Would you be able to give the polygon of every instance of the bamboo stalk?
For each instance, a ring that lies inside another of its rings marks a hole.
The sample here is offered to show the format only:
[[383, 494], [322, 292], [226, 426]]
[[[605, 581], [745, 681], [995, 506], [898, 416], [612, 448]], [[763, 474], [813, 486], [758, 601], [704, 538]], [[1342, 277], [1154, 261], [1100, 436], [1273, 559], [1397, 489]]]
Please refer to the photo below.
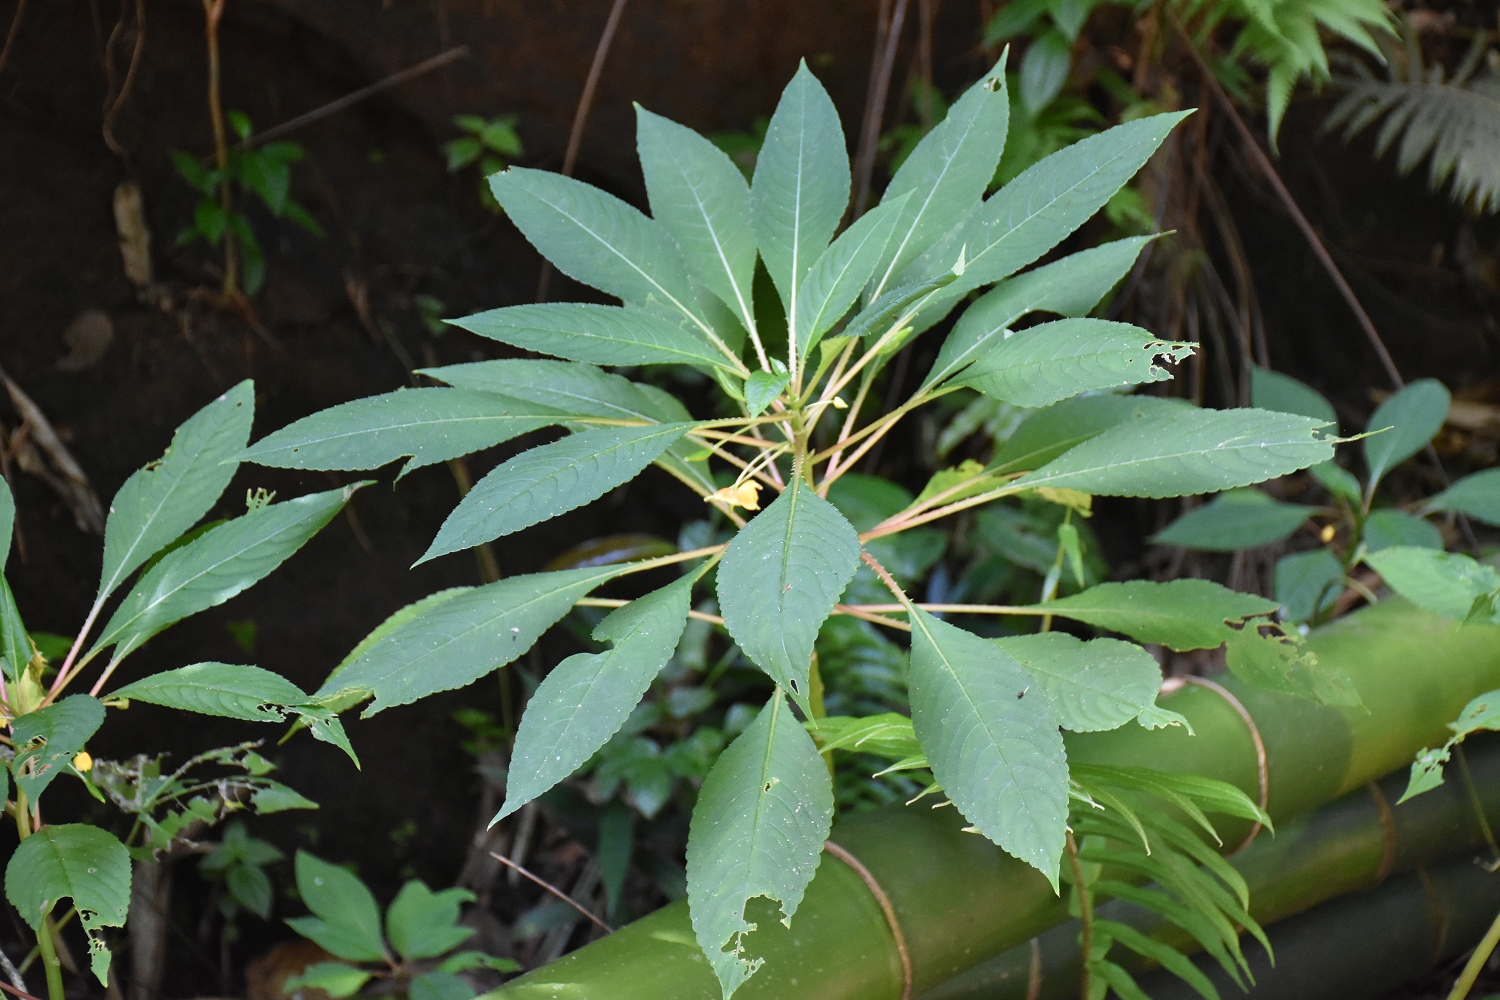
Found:
[[[1315, 632], [1309, 643], [1321, 663], [1348, 671], [1368, 711], [1331, 708], [1222, 680], [1252, 715], [1267, 750], [1271, 815], [1281, 821], [1318, 807], [1406, 765], [1420, 747], [1436, 745], [1469, 698], [1500, 685], [1500, 627], [1459, 626], [1392, 598]], [[981, 837], [960, 832], [965, 821], [951, 809], [935, 811], [921, 806], [880, 808], [851, 816], [837, 824], [830, 839], [859, 860], [883, 888], [903, 930], [912, 965], [913, 996], [919, 996], [983, 961], [1026, 942], [1066, 919], [1066, 908], [1041, 875]], [[742, 1000], [817, 998], [821, 1000], [897, 1000], [905, 981], [886, 918], [864, 881], [838, 859], [824, 858], [788, 930], [771, 906], [750, 905], [747, 916], [761, 928], [750, 941], [751, 953], [765, 956], [765, 966], [735, 994]], [[694, 939], [685, 903], [676, 903], [486, 995], [486, 1000], [567, 997], [618, 1000], [718, 1000], [722, 992]], [[1188, 717], [1197, 736], [1178, 729], [1149, 731], [1135, 725], [1100, 734], [1069, 735], [1069, 760], [1189, 771], [1232, 782], [1254, 797], [1260, 778], [1254, 743], [1244, 720], [1220, 694], [1189, 685], [1162, 699], [1163, 705]], [[1224, 843], [1235, 844], [1246, 829], [1223, 824]]]

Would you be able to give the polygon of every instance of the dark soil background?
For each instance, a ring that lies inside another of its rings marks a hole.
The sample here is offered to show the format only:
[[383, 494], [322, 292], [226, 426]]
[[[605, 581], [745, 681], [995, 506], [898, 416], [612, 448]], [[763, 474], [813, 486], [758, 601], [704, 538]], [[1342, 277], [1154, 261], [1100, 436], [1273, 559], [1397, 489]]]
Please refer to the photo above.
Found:
[[[117, 0], [32, 0], [0, 78], [0, 363], [61, 430], [100, 497], [108, 499], [130, 473], [162, 452], [178, 422], [243, 378], [256, 380], [258, 437], [320, 408], [405, 385], [405, 363], [356, 311], [349, 288], [366, 288], [370, 311], [418, 366], [506, 356], [504, 347], [455, 331], [436, 338], [424, 328], [413, 297], [433, 295], [450, 315], [532, 300], [541, 261], [512, 227], [480, 206], [473, 171], [449, 175], [441, 151], [455, 114], [518, 114], [526, 165], [556, 168], [607, 7], [602, 0], [230, 0], [222, 31], [225, 107], [243, 111], [264, 130], [459, 43], [473, 55], [292, 134], [308, 154], [294, 169], [294, 195], [327, 230], [324, 239], [251, 211], [268, 259], [266, 289], [254, 302], [260, 329], [198, 297], [186, 323], [139, 299], [123, 273], [110, 202], [117, 183], [134, 178], [143, 190], [158, 280], [181, 300], [217, 284], [204, 246], [172, 247], [198, 196], [173, 171], [170, 151], [211, 152], [201, 6], [192, 0], [149, 0], [144, 58], [114, 129], [125, 155], [117, 158], [102, 142], [103, 43], [121, 14]], [[1322, 107], [1296, 104], [1282, 135], [1282, 168], [1294, 193], [1329, 240], [1408, 380], [1432, 375], [1473, 400], [1499, 402], [1500, 225], [1467, 219], [1417, 177], [1401, 180], [1367, 148], [1315, 136]], [[861, 115], [873, 34], [873, 4], [854, 0], [634, 0], [616, 37], [583, 145], [577, 175], [644, 207], [634, 148], [633, 100], [704, 132], [750, 129], [805, 55], [850, 122]], [[479, 582], [474, 558], [461, 553], [409, 570], [457, 498], [451, 475], [438, 465], [392, 486], [390, 472], [263, 585], [164, 634], [131, 659], [119, 681], [201, 660], [244, 661], [227, 623], [255, 622], [254, 661], [311, 690], [360, 638], [392, 611], [439, 588]], [[385, 897], [407, 876], [452, 885], [476, 827], [479, 784], [451, 711], [463, 705], [498, 711], [498, 688], [489, 681], [347, 725], [364, 768], [304, 735], [273, 751], [283, 777], [322, 809], [254, 821], [255, 834], [338, 861], [352, 860]], [[1249, 252], [1276, 367], [1311, 383], [1337, 402], [1348, 428], [1362, 423], [1385, 380], [1361, 333], [1290, 222], [1256, 178], [1220, 177]], [[100, 547], [42, 482], [11, 469], [22, 543], [8, 571], [29, 628], [73, 635], [95, 594]], [[599, 503], [503, 540], [496, 549], [504, 573], [530, 572], [581, 539], [628, 530], [672, 537], [702, 506], [663, 476], [650, 475]], [[101, 758], [171, 750], [176, 757], [266, 734], [254, 727], [140, 707], [112, 717], [90, 749]], [[949, 94], [982, 71], [978, 5], [951, 0], [942, 6], [934, 41], [936, 81]], [[173, 919], [183, 928], [163, 991], [177, 997], [220, 989], [216, 961], [194, 943], [202, 889], [184, 872]], [[84, 309], [105, 310], [116, 334], [104, 359], [81, 371], [59, 371], [64, 328]], [[284, 498], [332, 487], [328, 476], [243, 467], [216, 516], [235, 513], [244, 488], [268, 487]], [[1104, 510], [1115, 561], [1135, 557], [1140, 510], [1124, 504]], [[234, 958], [237, 966], [285, 934], [252, 920]], [[577, 648], [566, 634], [553, 634], [536, 655], [547, 665]], [[532, 890], [501, 888], [497, 908], [514, 914], [536, 898]], [[475, 477], [525, 445], [515, 442], [474, 462]], [[0, 25], [9, 25], [17, 0], [0, 0]], [[553, 299], [580, 294], [554, 279]], [[886, 450], [898, 475], [902, 446]]]

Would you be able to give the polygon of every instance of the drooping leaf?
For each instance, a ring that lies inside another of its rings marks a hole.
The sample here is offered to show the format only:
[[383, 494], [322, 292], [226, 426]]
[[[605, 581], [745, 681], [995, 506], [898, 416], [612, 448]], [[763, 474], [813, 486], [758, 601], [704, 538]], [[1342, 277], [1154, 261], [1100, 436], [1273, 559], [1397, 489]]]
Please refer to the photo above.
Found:
[[236, 903], [265, 920], [269, 919], [274, 893], [270, 880], [263, 869], [249, 864], [235, 864], [225, 874], [225, 888]]
[[1363, 489], [1357, 478], [1332, 460], [1308, 467], [1309, 474], [1334, 496], [1345, 499], [1352, 507], [1361, 504]]
[[992, 473], [1011, 473], [1039, 469], [1066, 452], [1111, 428], [1133, 421], [1158, 417], [1185, 417], [1192, 405], [1179, 400], [1147, 396], [1128, 396], [1101, 394], [1065, 400], [1037, 411], [1023, 422], [996, 455], [990, 466]]
[[761, 258], [787, 310], [792, 329], [797, 328], [793, 314], [802, 280], [832, 238], [849, 200], [851, 177], [843, 130], [833, 102], [803, 61], [782, 94], [757, 158], [750, 194], [751, 219]]
[[988, 642], [913, 608], [910, 695], [914, 728], [939, 784], [965, 817], [1001, 848], [1040, 870], [1056, 889], [1067, 813], [1068, 772], [1061, 736], [1047, 695], [1026, 690], [1037, 682], [1012, 656]]
[[513, 167], [489, 178], [490, 189], [498, 203], [530, 242], [564, 274], [633, 305], [658, 311], [675, 319], [685, 318], [712, 343], [715, 335], [701, 316], [680, 251], [665, 229], [630, 205], [601, 190], [557, 173]]
[[366, 647], [363, 652], [323, 684], [316, 696], [325, 697], [345, 691], [366, 692], [374, 698], [365, 716], [442, 691], [462, 687], [523, 655], [543, 632], [567, 613], [575, 601], [605, 582], [629, 570], [628, 566], [613, 565], [510, 577], [494, 583], [461, 592], [401, 622]]
[[800, 283], [796, 307], [792, 313], [797, 354], [803, 358], [825, 333], [846, 314], [864, 289], [878, 265], [889, 244], [897, 222], [908, 200], [908, 195], [886, 201], [854, 223], [821, 253]]
[[1277, 601], [1282, 605], [1282, 619], [1289, 622], [1302, 622], [1308, 620], [1321, 608], [1326, 608], [1338, 596], [1344, 575], [1344, 568], [1338, 557], [1327, 549], [1321, 548], [1313, 551], [1286, 556], [1277, 562], [1274, 574], [1274, 590]]
[[1219, 411], [1199, 410], [1167, 414], [1118, 425], [1077, 446], [1044, 467], [1017, 480], [1014, 486], [1068, 488], [1095, 495], [1163, 497], [1216, 492], [1281, 476], [1333, 457], [1333, 444], [1314, 435], [1317, 422], [1304, 417], [1251, 409]]
[[1458, 511], [1489, 525], [1500, 526], [1500, 469], [1491, 468], [1466, 476], [1429, 500], [1424, 509], [1430, 511]]
[[244, 460], [271, 467], [328, 470], [373, 470], [402, 458], [409, 458], [397, 478], [414, 470], [487, 448], [532, 431], [563, 422], [569, 414], [556, 408], [491, 393], [448, 388], [423, 387], [382, 394], [331, 407], [304, 418], [264, 438], [243, 453]]
[[725, 355], [688, 329], [654, 313], [639, 309], [583, 303], [547, 303], [494, 309], [449, 322], [484, 337], [527, 350], [585, 363], [622, 366], [677, 363], [705, 366], [729, 366]]
[[1371, 416], [1366, 430], [1374, 433], [1362, 441], [1369, 473], [1368, 491], [1372, 493], [1385, 474], [1421, 450], [1440, 430], [1447, 416], [1451, 398], [1447, 388], [1434, 379], [1423, 379], [1410, 384], [1384, 401]]
[[337, 515], [352, 494], [365, 484], [361, 483], [258, 508], [206, 532], [193, 541], [167, 554], [131, 589], [105, 627], [93, 648], [100, 649], [116, 643], [113, 658], [116, 662], [178, 620], [227, 601], [271, 573]]
[[1154, 658], [1138, 645], [1111, 639], [1097, 639], [1086, 642], [1065, 633], [1049, 632], [990, 640], [1034, 678], [1051, 705], [1054, 716], [1062, 728], [1082, 733], [1118, 728], [1152, 705], [1161, 682], [1161, 668]]
[[719, 980], [726, 1000], [763, 962], [754, 955], [754, 924], [745, 919], [746, 902], [761, 896], [778, 903], [784, 923], [789, 924], [817, 867], [831, 823], [834, 801], [830, 775], [811, 739], [795, 719], [779, 690], [746, 730], [720, 755], [702, 786], [691, 819], [687, 855], [687, 885], [690, 913], [696, 937]]
[[1223, 552], [1269, 544], [1288, 538], [1316, 511], [1316, 507], [1280, 502], [1257, 489], [1236, 489], [1219, 494], [1213, 501], [1178, 518], [1150, 540], [1154, 543]]
[[1159, 358], [1171, 365], [1192, 353], [1191, 345], [1157, 341], [1146, 332], [1129, 324], [1086, 318], [1074, 318], [1036, 325], [992, 343], [955, 382], [1015, 405], [1041, 407], [1088, 391], [1165, 380], [1171, 375], [1154, 363]]
[[637, 147], [653, 216], [677, 241], [689, 272], [728, 307], [747, 329], [754, 328], [753, 277], [756, 260], [756, 245], [751, 223], [749, 187], [740, 171], [722, 150], [691, 129], [637, 107]]
[[255, 666], [205, 662], [162, 672], [127, 685], [111, 693], [110, 697], [138, 701], [201, 714], [250, 721], [275, 722], [284, 721], [287, 706], [303, 704], [308, 698], [298, 687], [279, 675]]
[[388, 908], [385, 919], [386, 932], [391, 945], [400, 956], [409, 961], [440, 956], [459, 946], [475, 933], [475, 928], [458, 925], [461, 904], [475, 901], [474, 893], [462, 888], [450, 888], [434, 894], [423, 881], [414, 879], [405, 883]]
[[1072, 47], [1068, 38], [1056, 29], [1044, 31], [1027, 46], [1020, 73], [1020, 95], [1022, 103], [1033, 118], [1056, 97], [1066, 82], [1072, 63]]
[[433, 542], [418, 563], [504, 536], [588, 503], [632, 479], [693, 426], [686, 422], [628, 427], [603, 427], [578, 433], [551, 444], [539, 446], [507, 460], [475, 484], [441, 526]]
[[1330, 424], [1329, 433], [1337, 433], [1337, 417], [1332, 404], [1318, 392], [1295, 378], [1254, 365], [1251, 370], [1251, 405], [1255, 408], [1304, 416]]
[[1083, 251], [1007, 279], [966, 309], [945, 341], [928, 377], [923, 382], [924, 387], [940, 382], [976, 359], [998, 338], [1004, 338], [1012, 324], [1033, 311], [1051, 312], [1067, 317], [1083, 317], [1126, 275], [1151, 237], [1137, 237], [1116, 241]]
[[883, 268], [873, 287], [872, 298], [877, 298], [895, 275], [963, 220], [981, 198], [1003, 154], [1009, 125], [1009, 98], [1003, 60], [962, 95], [949, 110], [948, 115], [927, 134], [903, 162], [883, 194], [882, 206], [909, 195], [896, 224], [895, 237], [882, 257]]
[[93, 697], [77, 693], [43, 708], [13, 719], [11, 739], [17, 753], [10, 763], [16, 786], [34, 805], [43, 792], [85, 745], [103, 722], [105, 713], [102, 703]]
[[[1500, 574], [1492, 566], [1479, 563], [1465, 555], [1418, 547], [1396, 546], [1368, 555], [1366, 560], [1396, 592], [1419, 606], [1445, 617], [1461, 621], [1466, 620], [1477, 601], [1500, 590]], [[1494, 618], [1493, 614], [1483, 616], [1485, 621]]]
[[4, 571], [14, 534], [15, 510], [14, 499], [8, 484], [0, 478], [0, 572]]
[[1138, 642], [1164, 645], [1178, 652], [1217, 648], [1239, 631], [1233, 627], [1257, 616], [1269, 616], [1277, 610], [1279, 604], [1253, 595], [1234, 592], [1208, 580], [1182, 579], [1163, 583], [1140, 581], [1101, 584], [1077, 594], [1033, 606], [1057, 615], [1130, 636]]
[[734, 537], [717, 572], [718, 601], [728, 630], [745, 654], [807, 709], [810, 660], [818, 630], [857, 569], [860, 553], [859, 535], [838, 510], [808, 487], [800, 475], [794, 475], [783, 493]]
[[892, 759], [902, 759], [921, 753], [921, 747], [917, 739], [910, 718], [896, 713], [884, 713], [876, 716], [860, 717], [827, 717], [812, 719], [806, 725], [809, 731], [817, 740], [821, 752], [825, 753], [837, 749], [868, 753]]
[[6, 868], [6, 896], [30, 927], [40, 929], [43, 919], [61, 899], [70, 899], [79, 914], [80, 922], [88, 936], [91, 970], [101, 985], [107, 984], [110, 953], [101, 933], [103, 927], [124, 927], [130, 900], [131, 870], [129, 851], [109, 832], [87, 824], [45, 825], [24, 840], [13, 852]]
[[286, 920], [297, 933], [313, 941], [329, 953], [349, 961], [382, 961], [385, 956], [379, 911], [374, 897], [364, 883], [346, 869], [323, 861], [300, 849], [296, 854], [295, 871], [297, 888], [302, 901], [314, 915]]
[[1100, 930], [1144, 957], [1158, 963], [1183, 980], [1207, 1000], [1220, 1000], [1220, 995], [1210, 979], [1186, 956], [1172, 946], [1149, 937], [1130, 925], [1116, 921], [1099, 919], [1095, 924]]
[[1380, 510], [1372, 513], [1365, 519], [1363, 540], [1369, 552], [1377, 552], [1383, 549], [1398, 546], [1411, 546], [1442, 550], [1444, 546], [1442, 534], [1437, 527], [1425, 519], [1394, 510]]
[[233, 462], [248, 442], [254, 411], [253, 382], [245, 380], [196, 413], [179, 427], [162, 458], [133, 473], [112, 499], [106, 530], [99, 599], [109, 596], [127, 576], [168, 543], [190, 529], [211, 507], [232, 479], [239, 463]]
[[7, 579], [0, 573], [0, 658], [6, 678], [13, 683], [22, 678], [36, 651], [31, 637], [27, 631], [14, 596]]
[[550, 671], [529, 700], [518, 729], [507, 780], [505, 803], [494, 818], [496, 823], [574, 772], [618, 731], [676, 648], [689, 612], [691, 588], [699, 574], [690, 574], [617, 610], [604, 619], [594, 631], [597, 640], [612, 640], [613, 647], [603, 652], [573, 654]]

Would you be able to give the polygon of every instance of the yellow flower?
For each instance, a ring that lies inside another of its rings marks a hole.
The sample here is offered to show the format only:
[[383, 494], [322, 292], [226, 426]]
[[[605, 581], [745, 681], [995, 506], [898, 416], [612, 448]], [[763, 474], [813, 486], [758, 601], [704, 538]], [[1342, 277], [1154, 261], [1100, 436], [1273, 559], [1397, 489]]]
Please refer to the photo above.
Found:
[[758, 498], [761, 485], [753, 480], [747, 480], [736, 485], [722, 488], [705, 499], [709, 501], [717, 501], [732, 507], [742, 507], [752, 511], [760, 509]]
[[90, 754], [86, 751], [82, 751], [73, 757], [72, 765], [80, 772], [87, 772], [91, 770], [93, 766], [93, 760]]

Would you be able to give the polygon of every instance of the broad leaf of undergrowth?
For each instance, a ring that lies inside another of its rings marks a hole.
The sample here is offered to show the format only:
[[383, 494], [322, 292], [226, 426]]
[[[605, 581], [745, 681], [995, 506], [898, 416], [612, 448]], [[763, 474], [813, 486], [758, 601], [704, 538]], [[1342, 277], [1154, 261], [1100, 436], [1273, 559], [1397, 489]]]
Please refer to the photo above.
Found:
[[117, 644], [113, 657], [116, 662], [178, 620], [227, 601], [271, 573], [337, 515], [352, 494], [364, 484], [357, 484], [262, 507], [211, 529], [189, 543], [168, 553], [131, 589], [105, 627], [94, 649]]
[[506, 783], [506, 800], [494, 819], [496, 823], [567, 777], [592, 756], [620, 728], [676, 648], [688, 616], [692, 586], [700, 574], [690, 574], [609, 614], [594, 631], [595, 639], [613, 641], [613, 647], [601, 653], [577, 653], [564, 660], [549, 672], [528, 702], [519, 726]]
[[402, 458], [409, 459], [397, 478], [423, 466], [439, 463], [507, 441], [519, 435], [563, 422], [568, 416], [557, 409], [485, 392], [428, 387], [402, 390], [357, 400], [320, 411], [260, 440], [243, 454], [244, 459], [261, 465], [284, 468], [354, 470], [373, 470]]
[[1424, 509], [1430, 511], [1458, 511], [1489, 525], [1500, 526], [1500, 469], [1487, 469], [1463, 478], [1429, 500]]
[[783, 921], [789, 924], [817, 867], [830, 826], [834, 804], [831, 777], [809, 734], [797, 723], [779, 690], [746, 730], [719, 756], [702, 787], [692, 816], [687, 854], [687, 887], [692, 924], [699, 943], [719, 979], [726, 1000], [764, 961], [753, 954], [755, 924], [745, 920], [746, 903], [761, 896], [779, 904]]
[[110, 953], [101, 933], [103, 927], [124, 927], [130, 900], [131, 870], [129, 851], [111, 833], [88, 824], [45, 825], [18, 845], [7, 864], [5, 883], [7, 897], [28, 925], [36, 930], [59, 901], [70, 898], [88, 937], [91, 969], [101, 985], [107, 984]]
[[1296, 379], [1255, 365], [1251, 370], [1251, 405], [1260, 409], [1300, 415], [1326, 422], [1333, 428], [1337, 428], [1337, 416], [1331, 403], [1317, 391]]
[[1068, 317], [1082, 317], [1092, 310], [1127, 273], [1151, 237], [1135, 237], [1084, 250], [1003, 281], [965, 310], [943, 345], [923, 386], [935, 384], [951, 376], [1009, 334], [1013, 323], [1032, 312], [1045, 311]]
[[442, 691], [462, 687], [519, 657], [580, 598], [607, 581], [629, 570], [628, 566], [612, 565], [513, 577], [456, 594], [395, 625], [328, 680], [316, 694], [321, 697], [348, 691], [374, 697], [365, 712], [366, 716]]
[[790, 329], [799, 329], [795, 308], [803, 279], [832, 239], [850, 199], [851, 176], [845, 140], [838, 114], [828, 94], [803, 62], [782, 94], [758, 156], [751, 185], [750, 204], [752, 226], [762, 261], [787, 309]]
[[1193, 410], [1120, 424], [1079, 445], [1016, 482], [1015, 486], [1067, 488], [1096, 495], [1163, 497], [1210, 493], [1263, 481], [1333, 458], [1333, 445], [1313, 434], [1319, 423], [1309, 418], [1251, 409], [1219, 411]]
[[327, 863], [304, 851], [298, 850], [295, 862], [296, 885], [302, 901], [314, 915], [288, 919], [287, 923], [298, 933], [310, 939], [331, 954], [349, 961], [382, 961], [385, 955], [379, 910], [374, 897], [364, 883], [346, 869]]
[[99, 598], [107, 597], [138, 567], [167, 544], [188, 530], [210, 509], [233, 477], [239, 463], [234, 461], [248, 441], [254, 414], [253, 384], [247, 379], [196, 413], [179, 427], [163, 457], [131, 475], [112, 499], [106, 528]]
[[[1477, 621], [1491, 621], [1497, 618], [1492, 596], [1500, 592], [1500, 571], [1460, 553], [1451, 553], [1420, 547], [1396, 546], [1368, 555], [1365, 559], [1397, 593], [1423, 608], [1448, 618], [1465, 621], [1478, 610]], [[1482, 610], [1475, 605], [1488, 597], [1492, 603]]]
[[1157, 341], [1147, 332], [1129, 324], [1086, 318], [1076, 318], [1041, 324], [997, 341], [954, 382], [1015, 405], [1041, 407], [1088, 391], [1166, 380], [1171, 375], [1155, 363], [1159, 359], [1172, 365], [1193, 352], [1190, 345]]
[[1397, 546], [1408, 546], [1440, 550], [1445, 547], [1441, 531], [1431, 522], [1419, 517], [1395, 510], [1386, 509], [1372, 512], [1365, 521], [1362, 541], [1370, 553]]
[[750, 190], [741, 172], [721, 149], [696, 132], [637, 106], [637, 146], [653, 217], [670, 233], [682, 251], [688, 271], [727, 306], [747, 330], [755, 327], [752, 287], [756, 260], [756, 245], [750, 217]]
[[1344, 567], [1337, 555], [1327, 549], [1321, 548], [1310, 552], [1293, 554], [1278, 560], [1274, 573], [1274, 591], [1276, 599], [1282, 606], [1283, 621], [1300, 622], [1308, 620], [1321, 608], [1329, 606], [1342, 588]]
[[1047, 695], [1035, 688], [1038, 682], [1012, 656], [981, 638], [913, 608], [910, 695], [913, 726], [939, 783], [964, 816], [981, 832], [1011, 854], [1039, 869], [1056, 889], [1068, 804], [1068, 771], [1061, 735]]
[[17, 787], [34, 805], [49, 785], [66, 767], [103, 723], [105, 712], [101, 702], [86, 695], [76, 694], [11, 721], [11, 739], [17, 754], [10, 763]]
[[1139, 642], [1164, 645], [1178, 652], [1219, 647], [1235, 635], [1248, 619], [1274, 614], [1279, 604], [1257, 596], [1235, 592], [1207, 580], [1182, 579], [1161, 583], [1146, 581], [1101, 584], [1085, 591], [1036, 606], [1050, 613], [1130, 636]]
[[523, 453], [501, 464], [472, 487], [445, 521], [421, 562], [507, 535], [587, 503], [631, 480], [692, 427], [691, 423], [674, 423], [633, 427], [606, 427], [585, 431]]
[[422, 881], [413, 879], [405, 884], [390, 905], [385, 916], [386, 933], [391, 945], [400, 956], [408, 961], [440, 956], [456, 948], [475, 933], [474, 928], [458, 926], [461, 904], [475, 901], [474, 893], [462, 888], [451, 888], [434, 893]]
[[819, 629], [857, 569], [860, 553], [859, 535], [838, 510], [794, 475], [783, 493], [734, 537], [717, 573], [718, 598], [727, 629], [747, 656], [806, 707], [811, 657]]
[[1106, 638], [1084, 641], [1062, 632], [1049, 632], [990, 640], [1030, 674], [1050, 704], [1060, 727], [1079, 733], [1115, 729], [1154, 705], [1162, 674], [1156, 659], [1138, 645]]
[[1223, 492], [1209, 503], [1182, 516], [1152, 537], [1153, 543], [1186, 547], [1208, 551], [1230, 551], [1264, 545], [1283, 540], [1295, 532], [1318, 508], [1276, 501], [1262, 491], [1254, 489], [1240, 489]]
[[673, 363], [728, 367], [725, 356], [688, 328], [647, 310], [581, 303], [548, 303], [507, 307], [483, 312], [449, 322], [473, 333], [526, 350], [592, 364], [630, 366]]
[[1376, 486], [1386, 473], [1420, 451], [1441, 429], [1447, 415], [1451, 399], [1447, 388], [1434, 379], [1424, 379], [1410, 384], [1384, 401], [1371, 416], [1366, 429], [1373, 433], [1362, 442], [1369, 474], [1367, 491], [1372, 494]]

